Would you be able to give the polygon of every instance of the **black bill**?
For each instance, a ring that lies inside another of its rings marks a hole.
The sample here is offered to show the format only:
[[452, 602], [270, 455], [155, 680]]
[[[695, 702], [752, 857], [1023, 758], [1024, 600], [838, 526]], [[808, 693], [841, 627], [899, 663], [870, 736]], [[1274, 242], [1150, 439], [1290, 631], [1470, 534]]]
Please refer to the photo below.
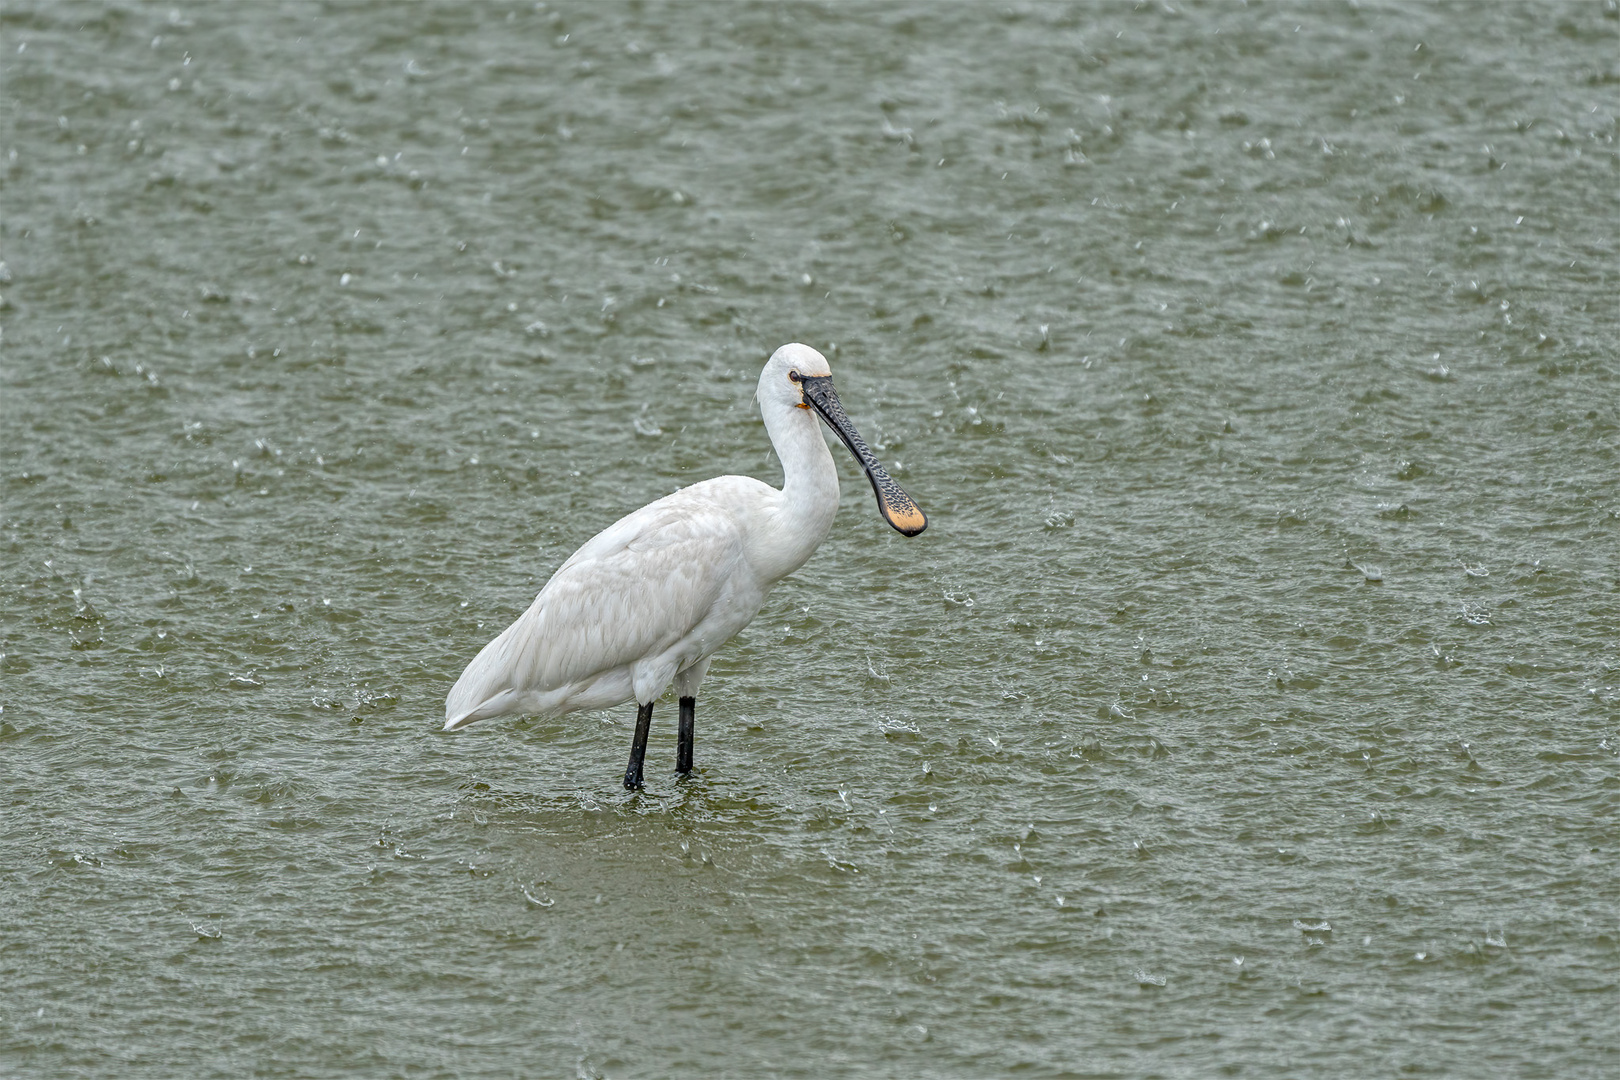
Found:
[[876, 496], [880, 513], [895, 530], [908, 537], [920, 534], [927, 526], [927, 518], [917, 505], [881, 466], [851, 422], [841, 405], [830, 376], [799, 376], [803, 399], [810, 404], [850, 450], [867, 474]]

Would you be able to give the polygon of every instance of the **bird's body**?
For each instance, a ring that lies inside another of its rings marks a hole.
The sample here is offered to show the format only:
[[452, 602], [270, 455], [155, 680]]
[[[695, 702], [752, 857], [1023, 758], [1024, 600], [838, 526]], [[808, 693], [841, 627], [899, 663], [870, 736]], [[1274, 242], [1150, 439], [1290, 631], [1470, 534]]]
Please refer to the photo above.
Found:
[[830, 530], [839, 502], [837, 471], [817, 420], [824, 416], [865, 465], [886, 519], [909, 536], [921, 531], [927, 520], [871, 457], [839, 406], [823, 356], [804, 345], [790, 345], [776, 351], [761, 376], [758, 396], [768, 433], [785, 470], [782, 490], [747, 476], [721, 476], [677, 491], [622, 518], [585, 543], [556, 571], [524, 614], [479, 652], [447, 697], [445, 729], [458, 729], [479, 720], [512, 713], [554, 716], [578, 710], [607, 708], [633, 699], [642, 707], [626, 786], [638, 786], [651, 704], [674, 682], [682, 705], [680, 772], [690, 769], [691, 715], [697, 691], [714, 653], [754, 617], [774, 584], [803, 565]]
[[447, 702], [447, 726], [459, 727], [479, 719], [510, 713], [553, 716], [577, 710], [608, 708], [632, 699], [653, 700], [679, 674], [692, 670], [744, 627], [758, 611], [775, 579], [760, 571], [749, 557], [749, 510], [767, 505], [780, 492], [750, 477], [724, 476], [685, 488], [636, 511], [590, 539], [559, 568], [526, 612], [483, 650], [455, 686]]

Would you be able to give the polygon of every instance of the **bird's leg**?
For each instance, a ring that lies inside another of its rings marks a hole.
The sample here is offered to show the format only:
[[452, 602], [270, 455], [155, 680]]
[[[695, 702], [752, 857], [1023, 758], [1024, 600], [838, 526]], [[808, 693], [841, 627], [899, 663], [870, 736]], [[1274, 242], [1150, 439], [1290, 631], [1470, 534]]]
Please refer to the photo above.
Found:
[[684, 696], [679, 698], [679, 712], [676, 772], [684, 776], [691, 772], [693, 761], [693, 746], [695, 719], [695, 697]]
[[639, 705], [636, 725], [629, 762], [624, 778], [624, 785], [627, 789], [636, 790], [642, 787], [643, 777], [643, 764], [650, 727], [653, 705], [652, 701]]

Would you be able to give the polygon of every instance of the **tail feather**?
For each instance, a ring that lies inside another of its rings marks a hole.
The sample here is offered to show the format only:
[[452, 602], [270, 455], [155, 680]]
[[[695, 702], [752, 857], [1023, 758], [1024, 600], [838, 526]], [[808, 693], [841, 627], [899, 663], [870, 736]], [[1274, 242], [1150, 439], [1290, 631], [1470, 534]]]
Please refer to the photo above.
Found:
[[520, 693], [513, 687], [512, 666], [506, 656], [510, 629], [489, 642], [467, 666], [447, 696], [445, 730], [456, 730], [478, 721], [503, 714], [516, 708]]
[[443, 729], [447, 731], [458, 730], [481, 720], [501, 715], [512, 710], [516, 705], [519, 694], [512, 690], [504, 690], [480, 702], [469, 705], [457, 702], [453, 690], [451, 697], [447, 702], [446, 719]]

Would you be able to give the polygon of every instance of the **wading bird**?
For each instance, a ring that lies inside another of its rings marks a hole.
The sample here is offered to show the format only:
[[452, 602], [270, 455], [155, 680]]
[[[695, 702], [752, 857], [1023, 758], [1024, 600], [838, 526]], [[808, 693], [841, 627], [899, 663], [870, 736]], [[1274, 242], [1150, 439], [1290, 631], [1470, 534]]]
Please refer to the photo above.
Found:
[[802, 566], [829, 532], [840, 500], [837, 471], [817, 419], [824, 420], [853, 453], [871, 481], [882, 517], [901, 534], [914, 537], [926, 528], [926, 516], [879, 464], [841, 407], [826, 359], [812, 347], [794, 343], [779, 348], [765, 364], [756, 393], [766, 429], [785, 473], [781, 491], [749, 476], [722, 476], [683, 488], [624, 517], [585, 543], [555, 572], [526, 611], [472, 660], [447, 696], [445, 731], [509, 713], [552, 717], [578, 710], [605, 709], [634, 699], [639, 707], [624, 786], [639, 789], [654, 701], [674, 682], [679, 700], [677, 773], [691, 772], [696, 694], [714, 653], [756, 615], [773, 585]]

